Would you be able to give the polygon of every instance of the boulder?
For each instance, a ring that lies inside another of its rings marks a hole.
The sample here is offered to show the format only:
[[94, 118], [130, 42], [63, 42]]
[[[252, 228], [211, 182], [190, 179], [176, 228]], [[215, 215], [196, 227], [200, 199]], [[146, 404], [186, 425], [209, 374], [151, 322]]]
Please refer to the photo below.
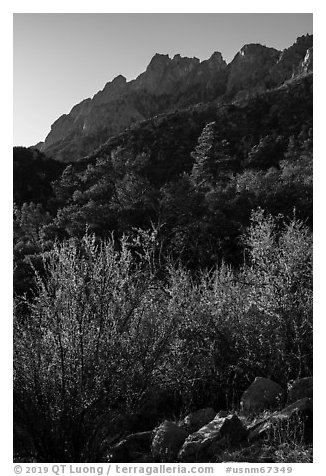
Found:
[[[312, 398], [305, 397], [289, 405], [280, 412], [279, 417], [288, 422], [288, 426], [294, 428], [294, 432], [293, 437], [300, 437], [300, 433], [302, 430], [302, 435], [306, 443], [312, 442], [313, 436], [313, 402]], [[301, 429], [297, 427], [301, 425]]]
[[216, 415], [215, 418], [223, 418], [228, 416], [228, 412], [224, 410], [220, 410]]
[[312, 399], [307, 397], [285, 407], [283, 410], [274, 413], [268, 417], [257, 422], [249, 428], [248, 439], [251, 443], [254, 440], [264, 437], [264, 438], [271, 434], [282, 437], [282, 433], [285, 439], [300, 440], [303, 438], [306, 442], [311, 442], [313, 434], [313, 408]]
[[291, 386], [288, 392], [288, 396], [287, 399], [288, 403], [292, 403], [297, 401], [306, 397], [311, 398], [313, 397], [313, 378], [311, 377], [305, 377], [307, 378], [302, 378], [294, 381]]
[[308, 413], [312, 415], [313, 411], [313, 402], [312, 398], [306, 397], [305, 397], [287, 406], [280, 412], [279, 413], [280, 415], [289, 416], [293, 415], [295, 413]]
[[153, 458], [155, 462], [160, 462], [169, 463], [175, 461], [179, 450], [189, 434], [189, 432], [183, 428], [180, 427], [176, 424], [170, 421], [165, 421], [155, 430], [154, 437], [152, 443], [151, 449]]
[[198, 430], [208, 423], [214, 419], [216, 415], [216, 411], [214, 409], [210, 408], [205, 408], [191, 413], [185, 417], [183, 422], [184, 426], [184, 427], [188, 429], [190, 433], [192, 433]]
[[236, 444], [246, 437], [247, 431], [244, 425], [236, 415], [231, 415], [223, 418], [217, 417], [209, 423], [196, 432], [188, 436], [179, 452], [178, 459], [183, 462], [208, 462], [223, 446]]
[[143, 455], [150, 452], [151, 444], [154, 432], [150, 431], [143, 432], [129, 435], [127, 437], [111, 448], [107, 460], [110, 462], [128, 463], [133, 462], [143, 457]]
[[255, 413], [280, 405], [283, 399], [284, 392], [281, 386], [275, 382], [269, 379], [260, 377], [256, 377], [254, 381], [242, 395], [240, 403], [242, 413], [247, 415], [253, 413]]

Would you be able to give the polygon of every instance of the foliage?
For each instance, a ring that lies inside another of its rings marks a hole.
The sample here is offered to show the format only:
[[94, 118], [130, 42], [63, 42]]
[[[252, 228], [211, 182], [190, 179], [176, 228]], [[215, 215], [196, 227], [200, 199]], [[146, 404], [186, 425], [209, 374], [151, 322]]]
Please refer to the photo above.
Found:
[[134, 125], [95, 151], [89, 138], [89, 156], [74, 164], [58, 164], [33, 149], [15, 148], [14, 153], [14, 273], [15, 305], [14, 338], [15, 350], [14, 415], [16, 440], [26, 441], [16, 451], [43, 461], [100, 461], [111, 441], [132, 429], [151, 429], [146, 422], [150, 415], [158, 422], [157, 406], [182, 415], [191, 410], [210, 405], [217, 409], [236, 407], [241, 394], [256, 376], [270, 377], [285, 386], [289, 379], [312, 374], [312, 83], [310, 77], [289, 83], [278, 89], [227, 104], [208, 103], [161, 115]]
[[[289, 379], [311, 374], [312, 360], [311, 235], [308, 228], [295, 218], [288, 223], [259, 211], [252, 214], [251, 225], [245, 237], [247, 252], [245, 265], [237, 271], [223, 263], [210, 272], [201, 272], [196, 279], [183, 267], [168, 259], [162, 260], [157, 231], [150, 232], [140, 231], [131, 238], [124, 237], [116, 245], [113, 239], [98, 242], [93, 235], [86, 235], [81, 242], [71, 239], [55, 246], [43, 255], [45, 275], [36, 274], [35, 299], [27, 304], [28, 312], [18, 304], [14, 323], [15, 339], [15, 422], [32, 436], [36, 453], [41, 460], [62, 461], [95, 461], [103, 457], [107, 442], [117, 431], [116, 422], [140, 411], [146, 400], [163, 390], [180, 397], [179, 412], [185, 412], [208, 404], [216, 408], [233, 407], [239, 400], [240, 394], [257, 375], [268, 375], [283, 384]], [[128, 427], [126, 420], [121, 427]]]
[[[245, 242], [249, 252], [249, 265], [244, 268], [246, 280], [249, 284], [248, 295], [248, 312], [252, 317], [252, 332], [248, 334], [248, 347], [252, 347], [252, 339], [258, 344], [257, 355], [261, 356], [259, 360], [264, 356], [265, 362], [262, 371], [266, 375], [270, 375], [284, 385], [292, 378], [297, 378], [311, 370], [312, 365], [312, 235], [308, 228], [300, 221], [295, 218], [280, 225], [281, 217], [275, 219], [270, 215], [265, 218], [261, 209], [252, 214], [252, 222]], [[243, 355], [247, 355], [245, 349]]]
[[[126, 415], [137, 410], [149, 389], [162, 384], [165, 364], [161, 357], [167, 354], [176, 324], [177, 315], [164, 313], [163, 292], [155, 287], [155, 273], [151, 266], [151, 249], [143, 249], [141, 241], [129, 242], [125, 237], [120, 243], [120, 252], [116, 251], [112, 239], [97, 245], [94, 237], [86, 235], [80, 247], [72, 240], [54, 246], [52, 250], [44, 255], [45, 278], [37, 274], [35, 299], [29, 305], [29, 312], [16, 316], [14, 324], [15, 338], [15, 416], [18, 422], [27, 426], [32, 437], [37, 454], [45, 461], [47, 457], [54, 461], [87, 461], [100, 454], [102, 441], [106, 436], [115, 417], [122, 414]], [[155, 245], [155, 236], [146, 234], [138, 239], [146, 238], [148, 243]], [[138, 260], [132, 259], [132, 249], [135, 245], [137, 250]]]
[[204, 187], [208, 187], [214, 185], [218, 182], [225, 181], [232, 170], [235, 159], [231, 157], [230, 145], [227, 140], [223, 139], [220, 135], [215, 122], [213, 122], [206, 125], [201, 134], [198, 140], [198, 144], [192, 154], [194, 161], [193, 170], [192, 168], [191, 176], [195, 186]]
[[43, 250], [52, 246], [52, 242], [45, 239], [44, 229], [51, 221], [51, 216], [49, 212], [45, 211], [42, 205], [31, 203], [25, 203], [20, 207], [14, 204], [14, 242], [13, 246], [14, 262], [14, 291], [16, 295], [30, 294], [33, 283], [33, 277], [34, 273], [33, 268], [39, 268], [41, 260], [41, 254]]
[[14, 194], [14, 201], [19, 207], [25, 202], [29, 202], [40, 203], [49, 210], [53, 210], [53, 205], [51, 201], [53, 197], [53, 192], [51, 184], [53, 180], [58, 179], [64, 169], [64, 165], [46, 156], [34, 148], [14, 147], [13, 152], [13, 172]]

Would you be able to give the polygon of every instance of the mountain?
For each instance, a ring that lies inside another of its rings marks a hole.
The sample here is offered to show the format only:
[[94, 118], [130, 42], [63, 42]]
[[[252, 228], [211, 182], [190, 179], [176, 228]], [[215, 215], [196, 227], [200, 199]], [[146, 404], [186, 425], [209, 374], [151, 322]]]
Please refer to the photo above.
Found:
[[249, 90], [253, 88], [265, 88], [268, 83], [271, 69], [277, 62], [280, 56], [280, 52], [273, 48], [268, 48], [259, 44], [248, 44], [243, 47], [236, 55], [230, 64], [228, 69], [229, 71], [227, 82], [227, 92], [234, 95], [238, 92], [244, 90]]
[[[218, 411], [238, 408], [249, 382], [262, 374], [287, 389], [292, 380], [312, 375], [312, 322], [313, 110], [312, 37], [303, 37], [283, 52], [257, 44], [245, 45], [228, 66], [218, 52], [205, 61], [178, 56], [155, 55], [145, 72], [132, 82], [119, 75], [92, 98], [86, 99], [56, 121], [44, 144], [13, 148], [14, 211], [13, 237], [15, 313], [14, 318], [14, 456], [17, 463], [29, 461], [72, 461], [81, 463], [111, 461], [151, 461], [148, 437], [161, 421], [209, 406]], [[259, 451], [267, 445], [255, 445], [250, 453], [222, 446], [209, 454], [205, 462], [236, 460], [283, 461], [311, 462], [312, 448], [301, 425], [296, 442], [291, 431], [284, 451], [284, 438], [270, 438], [274, 451]], [[128, 452], [125, 443], [142, 434], [139, 450]]]
[[178, 53], [172, 59], [168, 55], [156, 54], [151, 60], [146, 70], [134, 80], [128, 82], [125, 77], [119, 75], [91, 98], [86, 99], [72, 108], [69, 114], [64, 114], [55, 121], [40, 150], [50, 156], [60, 161], [71, 162], [78, 160], [87, 155], [110, 138], [118, 134], [131, 125], [157, 115], [203, 102], [216, 101], [222, 102], [275, 87], [299, 74], [306, 74], [312, 70], [312, 34], [301, 37], [290, 47], [281, 51], [258, 44], [244, 45], [228, 66], [219, 52], [215, 52], [209, 59], [201, 62], [198, 58], [181, 57]]

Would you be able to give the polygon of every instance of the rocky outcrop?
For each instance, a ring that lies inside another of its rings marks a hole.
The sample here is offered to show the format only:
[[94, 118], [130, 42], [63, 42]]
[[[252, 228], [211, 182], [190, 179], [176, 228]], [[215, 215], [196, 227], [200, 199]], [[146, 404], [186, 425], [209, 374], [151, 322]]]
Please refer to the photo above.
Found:
[[[182, 422], [177, 423], [166, 420], [154, 430], [128, 435], [110, 449], [106, 461], [126, 463], [132, 462], [143, 463], [171, 463], [179, 461], [186, 463], [218, 461], [228, 452], [241, 450], [241, 448], [248, 448], [248, 454], [252, 456], [253, 449], [264, 441], [269, 440], [271, 444], [280, 444], [284, 442], [289, 442], [311, 444], [313, 436], [313, 405], [312, 398], [305, 397], [286, 406], [282, 410], [263, 412], [253, 422], [251, 413], [248, 417], [221, 411], [214, 416], [215, 412], [212, 408], [205, 408], [189, 414]], [[266, 394], [269, 402], [270, 397], [278, 388], [277, 384], [268, 379], [259, 378], [248, 388], [257, 390], [258, 386], [263, 393], [261, 394], [266, 404]], [[199, 425], [206, 420], [206, 423], [198, 429]], [[207, 420], [213, 415], [212, 419], [207, 423]]]
[[313, 48], [311, 47], [309, 48], [308, 48], [305, 56], [303, 61], [302, 62], [299, 67], [298, 74], [307, 74], [313, 71]]
[[248, 44], [243, 47], [228, 66], [229, 71], [227, 85], [227, 92], [235, 94], [237, 92], [243, 90], [250, 90], [253, 88], [266, 88], [266, 83], [268, 84], [270, 74], [270, 70], [279, 58], [280, 52], [274, 48], [270, 48], [257, 44]]
[[257, 377], [254, 381], [242, 395], [240, 403], [242, 413], [247, 415], [253, 413], [257, 413], [263, 410], [275, 407], [280, 405], [283, 399], [284, 391], [280, 385], [269, 379], [261, 377]]
[[226, 445], [233, 445], [238, 443], [243, 440], [247, 433], [247, 430], [239, 418], [235, 415], [230, 415], [224, 418], [216, 418], [196, 432], [190, 435], [185, 441], [178, 455], [178, 459], [183, 462], [191, 462], [208, 461]]
[[[89, 153], [110, 137], [118, 134], [132, 124], [151, 117], [179, 104], [184, 105], [194, 104], [202, 99], [207, 91], [212, 95], [223, 92], [224, 79], [220, 80], [215, 78], [226, 65], [220, 53], [215, 53], [208, 61], [200, 63], [199, 59], [182, 57], [176, 54], [172, 59], [167, 55], [156, 54], [152, 59], [145, 72], [140, 75], [134, 80], [129, 82], [121, 75], [117, 76], [113, 81], [106, 84], [103, 90], [98, 92], [92, 99], [88, 98], [77, 105], [67, 114], [63, 115], [51, 126], [51, 130], [41, 147], [42, 151], [61, 161], [73, 161]], [[203, 87], [203, 94], [199, 91]]]
[[105, 86], [103, 90], [94, 95], [92, 102], [92, 107], [105, 104], [119, 99], [122, 95], [127, 93], [130, 88], [130, 86], [127, 82], [126, 78], [122, 75], [118, 75], [112, 82], [108, 82]]
[[187, 437], [189, 433], [184, 429], [180, 427], [176, 424], [169, 421], [165, 421], [156, 429], [152, 443], [152, 455], [155, 462], [163, 462], [167, 463], [175, 461], [179, 450]]
[[313, 395], [313, 378], [311, 377], [305, 377], [307, 378], [302, 378], [294, 381], [290, 386], [288, 393], [287, 399], [288, 403], [292, 403], [307, 397], [312, 399]]
[[[292, 46], [282, 51], [276, 64], [271, 68], [270, 75], [271, 84], [276, 85], [291, 78], [298, 74], [302, 74], [304, 72], [309, 73], [309, 57], [308, 50], [312, 49], [313, 39], [312, 35], [304, 35], [306, 36], [299, 37]], [[307, 65], [303, 67], [307, 53], [308, 56], [306, 61]], [[312, 66], [312, 60], [311, 62], [311, 68]]]
[[276, 435], [279, 437], [290, 438], [294, 441], [303, 439], [307, 443], [312, 442], [313, 430], [313, 406], [312, 399], [308, 398], [304, 398], [286, 407], [282, 410], [274, 413], [268, 417], [255, 423], [255, 424], [248, 428], [248, 441], [252, 442], [260, 438], [268, 437], [272, 438]]
[[177, 54], [172, 58], [164, 54], [155, 54], [145, 71], [129, 83], [124, 76], [119, 75], [91, 98], [86, 99], [73, 107], [69, 114], [65, 114], [55, 121], [40, 150], [60, 161], [75, 161], [90, 153], [99, 146], [134, 123], [145, 120], [173, 109], [191, 106], [201, 102], [229, 99], [274, 87], [296, 75], [308, 74], [312, 69], [312, 35], [307, 35], [298, 39], [296, 43], [282, 52], [259, 44], [244, 45], [228, 66], [219, 52], [214, 52], [210, 58], [201, 62], [198, 58], [187, 58]]
[[181, 81], [199, 64], [199, 59], [182, 57], [178, 54], [171, 60], [168, 55], [162, 55], [156, 54], [151, 61], [144, 73], [143, 73], [130, 83], [132, 90], [137, 91], [141, 91], [155, 95], [170, 94], [174, 92], [174, 89], [177, 83]]
[[32, 146], [33, 148], [38, 150], [40, 151], [44, 143], [45, 142], [41, 141], [39, 142], [33, 146]]
[[126, 463], [130, 462], [134, 462], [138, 460], [144, 456], [144, 454], [149, 454], [152, 440], [153, 436], [153, 431], [149, 431], [145, 432], [128, 435], [128, 436], [110, 449], [107, 460], [110, 462], [122, 462]]
[[216, 415], [216, 411], [211, 408], [205, 408], [191, 413], [185, 417], [183, 422], [184, 426], [184, 427], [188, 429], [190, 433], [194, 432], [198, 430], [205, 425], [214, 419]]

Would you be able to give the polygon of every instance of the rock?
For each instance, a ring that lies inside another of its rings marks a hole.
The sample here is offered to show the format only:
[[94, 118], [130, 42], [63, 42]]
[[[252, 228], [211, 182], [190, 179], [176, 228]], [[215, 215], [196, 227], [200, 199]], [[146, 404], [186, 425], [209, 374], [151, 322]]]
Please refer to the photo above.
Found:
[[288, 48], [283, 50], [276, 64], [271, 69], [271, 82], [274, 84], [287, 80], [297, 74], [306, 73], [309, 71], [310, 62], [309, 53], [307, 57], [307, 50], [311, 48], [313, 44], [313, 39], [312, 35], [306, 35], [298, 38], [294, 44]]
[[307, 412], [311, 414], [312, 416], [313, 410], [313, 402], [312, 398], [306, 397], [305, 397], [285, 407], [280, 413], [281, 415], [290, 416], [294, 414], [294, 413]]
[[248, 426], [248, 431], [247, 440], [251, 443], [256, 440], [257, 440], [266, 436], [268, 432], [272, 427], [271, 420], [271, 415], [266, 418], [260, 419], [256, 421], [252, 425]]
[[167, 463], [175, 461], [179, 450], [189, 434], [186, 430], [180, 427], [176, 424], [170, 421], [165, 421], [155, 430], [155, 434], [152, 443], [152, 454], [155, 462], [162, 462]]
[[123, 463], [134, 462], [140, 458], [142, 458], [145, 454], [150, 452], [151, 444], [153, 436], [153, 431], [146, 431], [148, 432], [143, 432], [129, 435], [112, 448], [108, 456], [108, 461], [113, 462], [118, 462]]
[[68, 114], [64, 114], [54, 122], [43, 144], [39, 145], [41, 151], [62, 162], [70, 162], [80, 160], [98, 147], [136, 122], [142, 121], [171, 110], [195, 105], [201, 102], [209, 102], [223, 97], [226, 93], [229, 98], [255, 93], [277, 86], [297, 74], [304, 74], [312, 70], [312, 35], [307, 35], [298, 39], [296, 43], [283, 52], [257, 44], [245, 45], [227, 66], [220, 52], [215, 52], [209, 59], [201, 61], [197, 58], [182, 57], [177, 53], [172, 59], [166, 54], [156, 54], [150, 62], [146, 70], [133, 80], [129, 81], [121, 75], [106, 83], [105, 87], [91, 98], [86, 99], [73, 107]]
[[299, 68], [299, 74], [302, 73], [306, 74], [312, 71], [313, 69], [313, 48], [311, 47], [309, 48], [308, 48], [305, 56]]
[[271, 68], [277, 61], [281, 52], [273, 48], [269, 48], [258, 44], [247, 44], [240, 50], [232, 61], [228, 66], [229, 73], [227, 83], [227, 93], [233, 93], [242, 90], [260, 86], [264, 86], [269, 76], [269, 72]]
[[232, 445], [237, 444], [247, 435], [247, 429], [239, 418], [235, 415], [231, 415], [226, 417], [220, 431], [222, 437], [225, 437], [228, 443]]
[[155, 54], [145, 72], [140, 75], [131, 83], [133, 89], [137, 91], [142, 90], [153, 95], [158, 96], [164, 94], [171, 94], [175, 89], [179, 81], [183, 80], [200, 62], [198, 58], [192, 58], [182, 57], [178, 54], [173, 57], [171, 60], [168, 55]]
[[228, 417], [222, 418], [217, 417], [209, 423], [196, 432], [188, 436], [179, 452], [178, 459], [183, 462], [196, 462], [200, 461], [205, 462], [209, 461], [223, 446], [236, 444], [246, 437], [247, 431], [244, 425], [236, 415], [229, 415]]
[[210, 408], [205, 408], [199, 410], [195, 412], [193, 412], [186, 416], [183, 423], [186, 428], [189, 429], [189, 432], [192, 433], [198, 430], [205, 425], [214, 419], [216, 415], [216, 411], [214, 409]]
[[313, 436], [313, 402], [312, 398], [305, 397], [289, 405], [281, 411], [279, 415], [279, 419], [287, 420], [290, 427], [294, 427], [294, 437], [296, 432], [297, 433], [300, 438], [300, 427], [298, 430], [298, 424], [302, 426], [302, 436], [306, 442], [312, 442]]
[[293, 440], [299, 440], [303, 437], [306, 442], [312, 442], [313, 414], [313, 408], [312, 399], [306, 397], [289, 405], [279, 412], [275, 412], [267, 418], [260, 421], [249, 427], [248, 440], [250, 442], [257, 439], [268, 436], [270, 434], [280, 437], [284, 436], [284, 439], [289, 438]]
[[256, 413], [263, 410], [274, 407], [280, 404], [283, 398], [284, 391], [283, 391], [282, 387], [275, 382], [269, 379], [260, 377], [256, 377], [255, 381], [254, 381], [242, 395], [240, 403], [242, 413], [245, 414]]
[[298, 400], [302, 399], [306, 397], [312, 398], [313, 396], [313, 378], [311, 377], [305, 377], [307, 378], [302, 378], [295, 381], [293, 383], [288, 392], [288, 396], [287, 399], [288, 403], [296, 402]]
[[220, 410], [217, 414], [215, 418], [223, 418], [228, 416], [228, 412], [224, 410]]

